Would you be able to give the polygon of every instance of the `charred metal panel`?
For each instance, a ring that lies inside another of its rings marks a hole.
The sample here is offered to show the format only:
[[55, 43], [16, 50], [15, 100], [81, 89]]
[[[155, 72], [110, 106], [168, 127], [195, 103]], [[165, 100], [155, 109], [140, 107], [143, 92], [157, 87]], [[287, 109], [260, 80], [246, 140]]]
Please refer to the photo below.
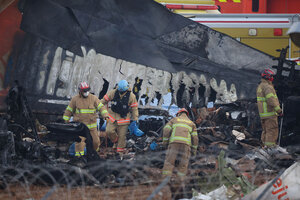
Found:
[[[206, 102], [210, 100], [223, 103], [232, 102], [238, 99], [254, 98], [256, 87], [259, 81], [259, 71], [264, 68], [275, 64], [272, 57], [240, 43], [232, 38], [181, 16], [170, 12], [160, 4], [149, 0], [145, 0], [142, 4], [137, 0], [108, 0], [94, 1], [42, 0], [38, 1], [26, 0], [23, 9], [23, 18], [21, 27], [27, 34], [24, 49], [15, 68], [15, 74], [10, 74], [14, 79], [18, 79], [30, 93], [28, 98], [32, 100], [35, 109], [41, 109], [47, 111], [63, 111], [70, 98], [77, 93], [77, 84], [84, 80], [89, 82], [94, 93], [98, 96], [103, 89], [103, 84], [107, 83], [105, 90], [112, 89], [120, 79], [127, 79], [139, 99], [140, 105], [146, 106], [169, 106], [176, 103], [180, 106], [199, 103], [200, 100]], [[171, 94], [171, 101], [166, 105], [163, 98]]]
[[[271, 61], [271, 57], [261, 52], [243, 44], [232, 38], [222, 33], [216, 31], [204, 25], [198, 23], [194, 23], [188, 26], [187, 26], [180, 30], [162, 36], [158, 39], [163, 43], [176, 48], [196, 55], [218, 64], [222, 65], [235, 70], [239, 69], [244, 70], [262, 70], [267, 66], [272, 65], [276, 63], [275, 61]], [[169, 59], [172, 59], [171, 55]]]
[[[81, 80], [87, 80], [91, 85], [92, 91], [98, 96], [103, 88], [104, 80], [109, 82], [108, 89], [112, 89], [120, 79], [127, 79], [133, 89], [138, 80], [142, 81], [138, 90], [139, 96], [140, 104], [144, 106], [149, 106], [157, 98], [157, 94], [164, 96], [172, 92], [173, 101], [169, 103], [177, 104], [177, 94], [180, 89], [179, 85], [184, 85], [184, 96], [186, 103], [191, 102], [195, 103], [204, 96], [195, 92], [195, 99], [189, 99], [189, 89], [194, 87], [197, 92], [200, 87], [206, 87], [205, 96], [209, 96], [211, 92], [211, 88], [217, 92], [217, 100], [221, 102], [234, 101], [237, 99], [235, 84], [227, 85], [224, 79], [217, 83], [217, 80], [195, 70], [181, 71], [173, 73], [129, 62], [100, 54], [96, 54], [94, 50], [87, 51], [83, 47], [84, 57], [80, 57], [58, 47], [58, 48], [43, 40], [37, 39], [42, 42], [40, 52], [33, 51], [31, 57], [26, 51], [22, 52], [27, 55], [26, 58], [30, 59], [40, 54], [44, 58], [27, 67], [35, 68], [28, 71], [26, 67], [21, 67], [22, 71], [16, 74], [14, 78], [19, 80], [26, 86], [29, 97], [34, 105], [33, 109], [43, 110], [48, 112], [55, 111], [63, 111], [70, 98], [77, 93], [77, 86]], [[161, 98], [154, 106], [158, 106], [165, 105], [164, 98]], [[146, 95], [148, 99], [147, 103], [142, 103], [143, 95]], [[45, 62], [45, 58], [49, 58], [51, 56], [52, 62]], [[37, 42], [27, 43], [34, 46]], [[29, 49], [33, 47], [24, 47]], [[39, 66], [37, 68], [31, 66]], [[61, 105], [58, 109], [57, 105]]]

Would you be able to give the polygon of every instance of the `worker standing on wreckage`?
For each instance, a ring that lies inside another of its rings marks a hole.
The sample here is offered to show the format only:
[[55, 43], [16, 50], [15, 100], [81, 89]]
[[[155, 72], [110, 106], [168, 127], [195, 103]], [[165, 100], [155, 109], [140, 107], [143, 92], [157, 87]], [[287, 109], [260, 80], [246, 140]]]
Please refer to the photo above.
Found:
[[261, 74], [262, 80], [261, 78], [261, 83], [258, 85], [257, 90], [257, 102], [259, 113], [261, 120], [262, 129], [261, 140], [265, 147], [272, 147], [276, 145], [276, 143], [278, 136], [278, 121], [277, 117], [278, 115], [282, 117], [283, 115], [273, 84], [272, 84], [274, 73], [271, 69], [265, 69]]
[[[89, 128], [93, 141], [93, 148], [97, 151], [99, 150], [100, 140], [99, 135], [97, 129], [97, 119], [98, 117], [96, 113], [98, 110], [104, 119], [108, 119], [108, 113], [105, 107], [95, 95], [89, 93], [90, 89], [89, 85], [85, 82], [81, 82], [78, 88], [80, 94], [74, 96], [71, 100], [64, 113], [63, 118], [66, 122], [70, 122], [70, 118], [73, 114], [73, 121], [77, 122], [81, 122], [85, 124]], [[75, 143], [75, 156], [80, 156], [84, 155], [85, 141], [85, 137], [81, 137], [81, 143]]]
[[195, 123], [190, 120], [188, 116], [189, 114], [188, 112], [184, 107], [177, 112], [176, 117], [170, 120], [166, 125], [163, 130], [163, 143], [166, 147], [168, 144], [168, 149], [166, 154], [166, 158], [164, 164], [163, 170], [162, 172], [163, 176], [170, 176], [172, 175], [176, 160], [179, 160], [179, 164], [178, 166], [177, 173], [179, 180], [183, 185], [184, 181], [184, 177], [186, 176], [191, 152], [195, 156], [197, 152], [198, 142], [198, 136]]
[[109, 138], [114, 144], [114, 148], [117, 147], [117, 153], [119, 154], [121, 161], [123, 158], [123, 154], [125, 150], [126, 144], [126, 135], [128, 131], [128, 126], [130, 123], [130, 127], [133, 127], [134, 131], [138, 131], [137, 125], [138, 115], [138, 105], [136, 97], [131, 90], [127, 81], [126, 80], [122, 80], [118, 82], [117, 88], [110, 91], [101, 99], [101, 103], [108, 106], [108, 114], [109, 118], [107, 121], [106, 132]]

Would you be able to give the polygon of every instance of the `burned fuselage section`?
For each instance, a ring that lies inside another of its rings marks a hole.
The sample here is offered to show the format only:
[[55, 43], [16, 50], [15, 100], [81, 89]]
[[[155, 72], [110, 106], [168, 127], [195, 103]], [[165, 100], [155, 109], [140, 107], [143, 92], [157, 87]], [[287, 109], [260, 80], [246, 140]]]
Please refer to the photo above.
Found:
[[[225, 152], [230, 161], [235, 165], [231, 159], [244, 159], [244, 162], [256, 165], [253, 169], [264, 170], [276, 170], [283, 166], [288, 166], [294, 160], [287, 155], [282, 163], [273, 163], [279, 158], [269, 157], [256, 149], [260, 146], [260, 121], [257, 109], [255, 90], [260, 78], [259, 71], [267, 66], [278, 65], [270, 56], [244, 45], [230, 37], [168, 11], [161, 5], [149, 0], [145, 0], [142, 5], [138, 0], [120, 1], [107, 0], [78, 2], [63, 0], [47, 0], [33, 1], [27, 0], [20, 4], [23, 14], [22, 28], [26, 33], [23, 49], [13, 64], [13, 70], [7, 71], [5, 82], [7, 86], [12, 85], [12, 80], [19, 80], [18, 84], [10, 90], [7, 99], [8, 110], [4, 116], [0, 137], [2, 162], [6, 167], [0, 168], [1, 174], [0, 181], [6, 184], [13, 183], [17, 179], [29, 185], [34, 184], [54, 185], [65, 184], [71, 187], [77, 185], [125, 186], [143, 183], [160, 177], [166, 149], [162, 145], [161, 140], [163, 127], [175, 114], [179, 106], [189, 109], [191, 119], [197, 124], [200, 144], [198, 148], [198, 155], [192, 159], [190, 175], [195, 177], [190, 188], [199, 188], [199, 180], [204, 180], [205, 174], [202, 169], [207, 168], [215, 170], [217, 159], [222, 160]], [[111, 151], [112, 144], [101, 129], [103, 122], [100, 118], [99, 130], [102, 142], [100, 152], [94, 152], [89, 131], [83, 124], [77, 123], [66, 124], [56, 121], [62, 119], [62, 115], [72, 96], [78, 93], [77, 86], [82, 80], [90, 83], [92, 93], [101, 98], [122, 79], [126, 79], [139, 100], [139, 128], [146, 133], [141, 136], [127, 134], [127, 151], [123, 161], [118, 160]], [[293, 115], [287, 117], [283, 124], [283, 143], [288, 144], [293, 136], [299, 134], [297, 125], [288, 130], [300, 118], [293, 106], [286, 109], [295, 111]], [[80, 140], [80, 135], [86, 138], [87, 155], [79, 158], [70, 156], [68, 150], [73, 143]], [[297, 76], [292, 76], [295, 84], [299, 79], [299, 73], [289, 63], [281, 62], [277, 71], [283, 67]], [[200, 109], [206, 109], [207, 102], [214, 102], [214, 110], [207, 110], [209, 116], [199, 121]], [[296, 106], [300, 95], [296, 91], [286, 104]], [[40, 133], [35, 119], [39, 120], [46, 128], [46, 133]], [[294, 88], [289, 85], [287, 91]], [[207, 162], [210, 157], [213, 162]], [[63, 152], [61, 146], [66, 147]]]
[[[20, 9], [24, 12], [21, 27], [26, 33], [23, 49], [14, 65], [15, 71], [8, 71], [6, 85], [10, 84], [10, 80], [18, 80], [26, 89], [31, 88], [27, 98], [34, 104], [33, 108], [39, 111], [62, 113], [70, 98], [77, 93], [77, 85], [82, 81], [88, 81], [95, 95], [101, 98], [109, 90], [113, 88], [119, 80], [126, 79], [137, 96], [140, 107], [156, 106], [161, 107], [169, 107], [173, 104], [182, 107], [191, 103], [195, 106], [201, 102], [205, 104], [210, 101], [221, 103], [229, 103], [241, 99], [255, 98], [255, 88], [259, 81], [259, 71], [265, 67], [276, 64], [272, 57], [245, 45], [228, 36], [188, 19], [170, 12], [163, 6], [155, 2], [148, 0], [141, 5], [137, 0], [111, 2], [106, 0], [97, 2], [87, 1], [82, 4], [69, 1], [45, 0], [36, 2], [28, 0], [23, 0]], [[52, 18], [53, 14], [57, 17]]]

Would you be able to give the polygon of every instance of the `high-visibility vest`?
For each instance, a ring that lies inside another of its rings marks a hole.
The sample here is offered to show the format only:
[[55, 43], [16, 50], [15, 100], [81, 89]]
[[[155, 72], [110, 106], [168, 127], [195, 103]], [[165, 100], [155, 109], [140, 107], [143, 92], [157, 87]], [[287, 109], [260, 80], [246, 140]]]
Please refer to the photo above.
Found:
[[263, 119], [266, 118], [270, 118], [276, 116], [278, 115], [276, 114], [281, 112], [281, 110], [277, 96], [274, 88], [273, 85], [266, 80], [264, 79], [262, 79], [262, 80], [258, 87], [257, 88], [257, 103], [260, 117]]
[[197, 149], [198, 143], [198, 134], [196, 129], [196, 125], [184, 115], [181, 115], [181, 116], [173, 118], [164, 128], [163, 133], [163, 142], [171, 144], [172, 143], [181, 143], [186, 144], [192, 147], [193, 148]]

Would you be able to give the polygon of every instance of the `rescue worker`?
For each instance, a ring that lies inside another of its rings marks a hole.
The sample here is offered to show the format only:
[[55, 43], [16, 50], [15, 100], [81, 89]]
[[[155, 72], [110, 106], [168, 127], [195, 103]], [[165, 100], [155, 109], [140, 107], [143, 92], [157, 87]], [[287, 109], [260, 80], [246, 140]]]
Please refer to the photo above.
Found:
[[[89, 93], [90, 89], [89, 85], [85, 82], [80, 83], [78, 88], [79, 94], [73, 97], [71, 100], [64, 113], [63, 118], [65, 122], [69, 122], [72, 115], [73, 115], [73, 121], [77, 122], [81, 122], [85, 124], [89, 129], [91, 135], [93, 139], [93, 148], [97, 151], [99, 150], [100, 140], [97, 129], [97, 116], [96, 112], [99, 111], [101, 115], [104, 119], [108, 119], [108, 113], [105, 107], [95, 95]], [[84, 155], [85, 139], [84, 137], [81, 137], [81, 143], [75, 143], [75, 156], [80, 156]]]
[[106, 132], [111, 141], [114, 143], [114, 147], [117, 147], [117, 152], [122, 160], [123, 154], [125, 150], [126, 144], [126, 135], [128, 130], [128, 126], [131, 122], [131, 126], [137, 126], [138, 114], [138, 105], [136, 97], [131, 90], [127, 81], [122, 79], [118, 84], [116, 89], [110, 91], [101, 99], [101, 103], [108, 106], [108, 114], [109, 118], [107, 121]]
[[196, 155], [198, 144], [198, 136], [195, 124], [188, 118], [188, 112], [184, 107], [177, 112], [176, 117], [170, 120], [166, 125], [163, 130], [163, 144], [168, 146], [166, 157], [164, 164], [163, 170], [162, 172], [163, 176], [170, 176], [172, 175], [176, 159], [179, 159], [179, 163], [177, 171], [177, 174], [180, 180], [183, 180], [186, 175], [188, 167], [191, 151], [193, 155]]
[[262, 131], [261, 140], [265, 147], [271, 147], [276, 145], [276, 141], [278, 137], [278, 121], [277, 116], [283, 116], [282, 110], [279, 103], [274, 87], [272, 83], [275, 74], [274, 73], [271, 69], [265, 69], [261, 74], [261, 81], [257, 88], [257, 102], [259, 113], [261, 119]]

